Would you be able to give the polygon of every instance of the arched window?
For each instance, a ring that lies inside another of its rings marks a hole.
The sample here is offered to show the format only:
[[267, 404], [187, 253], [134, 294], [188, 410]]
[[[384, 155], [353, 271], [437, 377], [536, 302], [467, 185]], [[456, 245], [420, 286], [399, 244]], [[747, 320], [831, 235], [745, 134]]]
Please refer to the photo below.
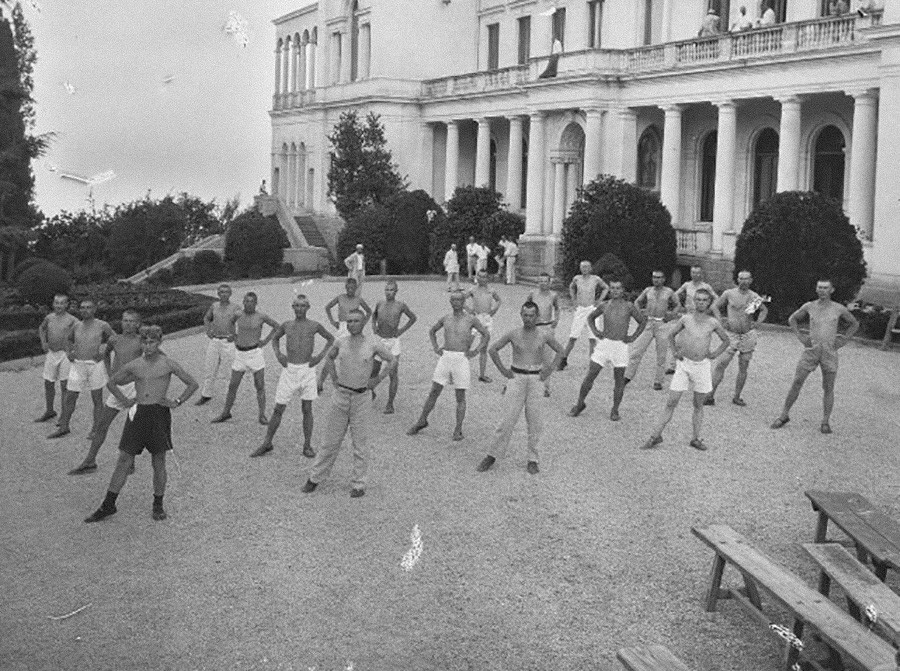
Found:
[[700, 184], [700, 213], [699, 220], [703, 222], [712, 222], [714, 214], [716, 160], [717, 138], [717, 131], [712, 131], [707, 135], [702, 144], [701, 153]]
[[642, 134], [637, 147], [638, 156], [637, 165], [637, 185], [650, 190], [658, 190], [659, 186], [660, 151], [660, 141], [658, 132], [654, 126], [649, 126]]
[[358, 63], [359, 59], [359, 41], [358, 0], [353, 0], [351, 5], [350, 28], [350, 81], [356, 81], [358, 77], [359, 71]]
[[836, 126], [830, 125], [825, 127], [820, 131], [815, 143], [813, 174], [813, 191], [842, 202], [843, 198], [845, 167], [845, 141], [842, 133]]
[[491, 138], [489, 145], [489, 168], [488, 185], [490, 189], [496, 191], [497, 189], [497, 145], [495, 140]]
[[754, 159], [753, 174], [754, 178], [753, 189], [753, 199], [752, 204], [754, 208], [762, 202], [766, 201], [776, 192], [777, 182], [779, 136], [777, 132], [770, 128], [766, 128], [758, 136], [755, 143], [753, 155]]
[[307, 77], [308, 81], [308, 88], [316, 88], [316, 61], [317, 39], [317, 27], [314, 27], [310, 36], [309, 46], [308, 44], [307, 65], [308, 73]]

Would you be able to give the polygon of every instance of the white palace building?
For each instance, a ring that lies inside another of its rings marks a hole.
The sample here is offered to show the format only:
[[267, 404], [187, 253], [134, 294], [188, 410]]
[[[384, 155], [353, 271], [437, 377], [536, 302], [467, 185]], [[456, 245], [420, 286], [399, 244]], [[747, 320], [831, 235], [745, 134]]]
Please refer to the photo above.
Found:
[[[680, 264], [699, 262], [721, 279], [729, 271], [737, 234], [752, 207], [778, 190], [815, 190], [839, 199], [862, 237], [872, 285], [900, 287], [900, 0], [856, 0], [845, 15], [827, 16], [835, 3], [823, 0], [605, 0], [321, 0], [276, 19], [275, 82], [272, 110], [272, 187], [282, 211], [325, 228], [336, 216], [326, 194], [330, 133], [343, 110], [379, 113], [395, 160], [412, 185], [444, 203], [460, 184], [488, 185], [502, 193], [510, 209], [526, 215], [521, 258], [526, 275], [554, 268], [563, 221], [580, 185], [602, 173], [612, 174], [659, 193], [677, 228]], [[722, 33], [697, 35], [710, 6], [721, 14]], [[555, 76], [544, 78], [551, 52], [559, 54]], [[742, 5], [754, 28], [736, 30]]]

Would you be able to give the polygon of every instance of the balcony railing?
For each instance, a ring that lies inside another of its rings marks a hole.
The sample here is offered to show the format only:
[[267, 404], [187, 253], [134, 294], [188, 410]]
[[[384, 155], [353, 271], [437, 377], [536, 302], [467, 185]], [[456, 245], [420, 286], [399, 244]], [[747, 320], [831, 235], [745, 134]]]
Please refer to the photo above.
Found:
[[506, 89], [520, 85], [529, 80], [529, 65], [519, 65], [499, 70], [475, 73], [424, 81], [423, 86], [423, 96], [427, 98], [440, 97]]
[[704, 227], [702, 228], [686, 229], [676, 228], [677, 244], [677, 253], [691, 255], [708, 253], [711, 248], [711, 227]]

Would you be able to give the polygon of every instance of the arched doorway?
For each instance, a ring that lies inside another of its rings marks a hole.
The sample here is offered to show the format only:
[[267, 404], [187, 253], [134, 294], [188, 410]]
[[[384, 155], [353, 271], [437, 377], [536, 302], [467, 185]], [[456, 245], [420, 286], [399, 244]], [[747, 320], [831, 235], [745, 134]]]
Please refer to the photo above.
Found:
[[813, 183], [813, 191], [842, 202], [843, 198], [845, 170], [845, 140], [842, 132], [835, 125], [828, 125], [821, 129], [816, 139], [814, 148]]
[[704, 222], [712, 222], [714, 215], [715, 187], [717, 140], [717, 131], [711, 131], [704, 139], [701, 146], [700, 182], [699, 189], [700, 196], [699, 221]]
[[585, 142], [585, 134], [581, 126], [573, 121], [566, 126], [561, 135], [558, 149], [551, 158], [554, 164], [554, 179], [552, 233], [559, 236], [562, 231], [562, 223], [577, 195], [578, 189], [581, 184], [584, 167], [583, 163]]
[[639, 187], [655, 191], [659, 189], [660, 150], [661, 146], [659, 133], [655, 126], [649, 126], [642, 134], [637, 146], [637, 183]]
[[753, 208], [770, 198], [777, 190], [778, 151], [779, 137], [777, 132], [771, 128], [765, 128], [757, 137], [754, 145], [753, 156], [753, 174], [754, 178], [753, 187], [753, 197], [752, 204]]

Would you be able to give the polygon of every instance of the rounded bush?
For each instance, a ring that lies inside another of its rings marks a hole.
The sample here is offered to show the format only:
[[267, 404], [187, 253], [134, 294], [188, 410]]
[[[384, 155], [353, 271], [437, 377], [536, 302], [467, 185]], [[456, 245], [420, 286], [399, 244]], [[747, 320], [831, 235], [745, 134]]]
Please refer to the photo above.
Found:
[[741, 270], [750, 270], [754, 277], [754, 291], [771, 296], [770, 310], [773, 319], [783, 321], [802, 304], [815, 298], [815, 286], [818, 279], [830, 278], [835, 288], [833, 300], [844, 303], [854, 298], [864, 282], [866, 270], [862, 247], [856, 228], [851, 225], [839, 202], [811, 192], [785, 192], [776, 194], [756, 208], [747, 219], [736, 242], [735, 259], [735, 276]]
[[224, 278], [225, 267], [221, 258], [215, 251], [209, 250], [203, 250], [196, 253], [192, 259], [193, 282], [201, 284], [205, 284], [219, 282]]
[[357, 244], [363, 244], [366, 270], [366, 274], [378, 274], [380, 270], [380, 261], [385, 258], [385, 248], [396, 241], [387, 241], [388, 222], [391, 217], [383, 205], [372, 205], [359, 210], [356, 214], [339, 232], [336, 245], [337, 257], [335, 261], [335, 272], [342, 275], [347, 272], [343, 260], [354, 251]]
[[605, 252], [593, 266], [593, 272], [602, 278], [608, 284], [613, 280], [617, 280], [621, 281], [625, 290], [635, 289], [634, 280], [627, 267], [621, 259], [614, 254]]
[[49, 262], [45, 259], [40, 257], [32, 256], [27, 258], [26, 258], [17, 264], [13, 269], [10, 277], [10, 281], [15, 282], [23, 272], [29, 268], [39, 264]]
[[274, 216], [269, 217], [263, 216], [258, 210], [250, 209], [237, 217], [229, 224], [225, 237], [225, 262], [237, 277], [251, 277], [255, 278], [270, 277], [277, 274], [283, 260], [283, 251], [289, 244], [286, 234]]
[[609, 175], [602, 175], [581, 189], [563, 225], [563, 278], [567, 283], [578, 271], [581, 260], [597, 261], [606, 253], [614, 254], [624, 263], [635, 282], [649, 284], [653, 269], [660, 269], [669, 276], [676, 266], [676, 233], [671, 224], [671, 216], [656, 194]]
[[22, 272], [17, 281], [17, 286], [25, 301], [34, 305], [50, 305], [56, 293], [68, 293], [72, 284], [72, 278], [66, 270], [50, 262], [45, 262], [34, 265]]

